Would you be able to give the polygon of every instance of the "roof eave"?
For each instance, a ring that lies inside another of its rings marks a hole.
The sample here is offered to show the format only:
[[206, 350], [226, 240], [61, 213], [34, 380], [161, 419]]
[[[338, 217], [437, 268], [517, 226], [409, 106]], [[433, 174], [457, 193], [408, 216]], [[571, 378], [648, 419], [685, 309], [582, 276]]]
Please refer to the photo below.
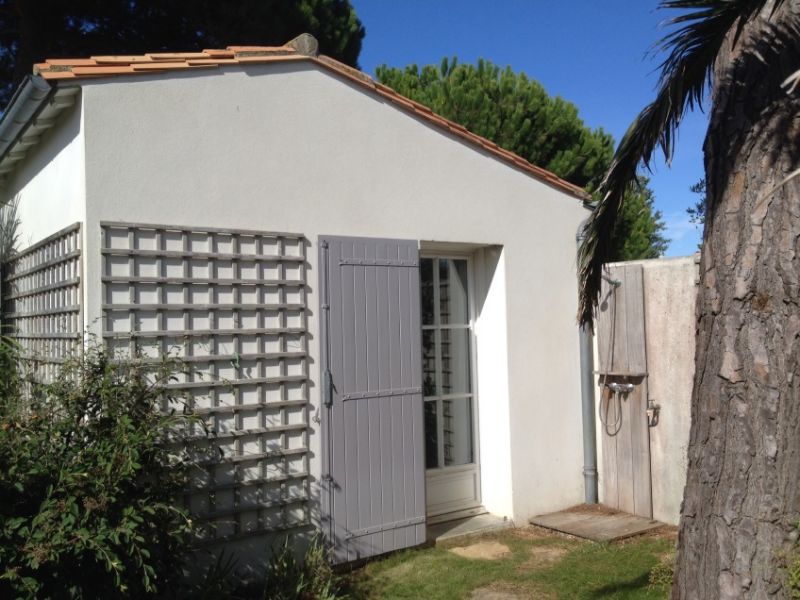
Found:
[[[191, 60], [197, 53], [174, 53], [167, 55], [145, 55], [146, 65], [138, 70], [136, 65], [102, 66], [107, 62], [131, 62], [135, 57], [94, 57], [87, 60], [93, 64], [86, 67], [65, 65], [63, 58], [51, 68], [50, 63], [36, 66], [37, 75], [28, 77], [15, 94], [6, 113], [0, 121], [0, 187], [4, 186], [6, 176], [14, 169], [14, 162], [21, 159], [27, 149], [39, 140], [36, 132], [20, 149], [13, 149], [32, 121], [46, 109], [49, 100], [71, 103], [81, 84], [85, 79], [139, 74], [146, 72], [154, 74], [181, 67], [181, 72], [214, 66], [228, 66], [231, 61], [240, 65], [295, 60], [308, 60], [328, 71], [349, 80], [389, 101], [402, 111], [420, 118], [443, 132], [457, 137], [471, 146], [545, 184], [582, 202], [585, 207], [591, 202], [591, 196], [583, 189], [499, 146], [495, 143], [471, 132], [464, 127], [437, 114], [427, 107], [398, 93], [385, 85], [375, 82], [369, 75], [319, 53], [316, 40], [308, 34], [303, 34], [281, 47], [229, 47], [224, 51], [203, 51], [202, 55], [210, 58], [191, 65]], [[213, 57], [220, 52], [233, 55], [233, 59], [220, 60]], [[168, 61], [186, 59], [179, 65]], [[68, 82], [77, 86], [63, 87]]]
[[[54, 125], [58, 114], [73, 103], [79, 88], [75, 87], [63, 89], [51, 84], [38, 75], [29, 75], [23, 80], [22, 84], [18, 87], [0, 119], [0, 188], [4, 188], [8, 177], [15, 169], [16, 163], [24, 158], [29, 149], [37, 145], [41, 134]], [[0, 197], [0, 205], [5, 200]]]

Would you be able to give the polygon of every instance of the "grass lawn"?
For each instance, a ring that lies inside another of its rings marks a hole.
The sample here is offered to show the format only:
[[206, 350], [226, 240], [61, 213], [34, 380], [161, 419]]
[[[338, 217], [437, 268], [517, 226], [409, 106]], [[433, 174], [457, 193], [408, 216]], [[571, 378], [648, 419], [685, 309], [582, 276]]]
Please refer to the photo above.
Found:
[[[525, 528], [459, 540], [440, 546], [406, 551], [370, 563], [352, 574], [353, 597], [360, 598], [441, 600], [520, 598], [588, 598], [662, 599], [668, 596], [668, 585], [652, 585], [649, 580], [650, 569], [671, 557], [675, 543], [674, 535], [668, 532], [656, 533], [612, 544], [598, 544], [546, 533], [540, 529]], [[463, 556], [457, 553], [481, 553], [484, 557]]]

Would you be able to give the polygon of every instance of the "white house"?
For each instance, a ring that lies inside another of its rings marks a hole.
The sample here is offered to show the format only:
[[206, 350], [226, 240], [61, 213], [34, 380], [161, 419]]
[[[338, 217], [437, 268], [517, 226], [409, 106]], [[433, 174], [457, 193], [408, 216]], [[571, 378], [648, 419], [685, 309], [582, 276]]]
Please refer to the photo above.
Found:
[[585, 192], [316, 51], [314, 38], [303, 36], [284, 47], [233, 47], [203, 52], [46, 61], [19, 89], [0, 123], [0, 171], [5, 197], [19, 196], [24, 250], [10, 267], [12, 318], [23, 344], [58, 358], [85, 328], [122, 353], [137, 344], [151, 356], [172, 349], [197, 371], [179, 383], [215, 427], [222, 456], [211, 461], [188, 499], [197, 516], [211, 522], [210, 543], [234, 540], [263, 549], [263, 534], [317, 526], [335, 543], [337, 560], [351, 560], [423, 542], [427, 523], [486, 512], [524, 523], [528, 517], [583, 502], [579, 345], [576, 323], [575, 233], [588, 214]]

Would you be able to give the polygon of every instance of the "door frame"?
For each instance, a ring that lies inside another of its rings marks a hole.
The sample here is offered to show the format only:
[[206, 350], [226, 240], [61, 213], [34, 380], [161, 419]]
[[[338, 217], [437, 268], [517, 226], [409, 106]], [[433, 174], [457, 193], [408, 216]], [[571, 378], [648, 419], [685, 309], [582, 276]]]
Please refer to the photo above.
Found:
[[[477, 291], [475, 278], [473, 253], [466, 250], [461, 251], [457, 250], [426, 248], [420, 243], [419, 255], [420, 261], [424, 259], [449, 259], [466, 260], [467, 264], [469, 325], [470, 375], [472, 410], [473, 455], [474, 463], [429, 469], [425, 468], [426, 498], [426, 516], [429, 523], [436, 521], [453, 519], [485, 512], [482, 505], [482, 483], [480, 453], [478, 377], [477, 367], [478, 361], [475, 331], [477, 307], [476, 296]], [[476, 492], [476, 502], [472, 505], [433, 514], [428, 512], [427, 497], [429, 479], [439, 477], [446, 478], [468, 470], [473, 470], [473, 464], [477, 487]], [[437, 471], [433, 476], [428, 475], [430, 471]], [[427, 401], [423, 394], [423, 403]]]

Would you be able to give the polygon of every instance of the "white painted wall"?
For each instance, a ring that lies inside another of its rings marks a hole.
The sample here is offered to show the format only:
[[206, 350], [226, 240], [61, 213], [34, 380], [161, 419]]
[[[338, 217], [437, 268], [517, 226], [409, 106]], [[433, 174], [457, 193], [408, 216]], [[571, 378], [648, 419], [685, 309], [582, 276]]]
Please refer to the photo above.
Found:
[[482, 502], [496, 514], [510, 516], [514, 514], [512, 491], [512, 473], [510, 424], [511, 411], [509, 403], [508, 350], [508, 326], [506, 306], [506, 283], [505, 262], [502, 249], [498, 247], [489, 247], [476, 252], [474, 266], [478, 304], [474, 332], [477, 350], [477, 374], [476, 379], [478, 399], [478, 439], [480, 454]]
[[79, 95], [74, 105], [58, 116], [58, 125], [43, 134], [41, 142], [30, 150], [25, 158], [19, 163], [3, 194], [5, 200], [19, 195], [20, 200], [19, 211], [21, 226], [19, 249], [23, 249], [76, 222], [86, 220], [84, 142], [81, 102]]
[[697, 267], [693, 256], [643, 262], [643, 280], [645, 288], [648, 378], [648, 394], [661, 407], [658, 425], [650, 429], [651, 468], [654, 519], [678, 525], [687, 469], [687, 454], [691, 417], [691, 399], [694, 377], [695, 339], [695, 316]]
[[[85, 109], [87, 270], [89, 322], [100, 315], [100, 220], [299, 232], [309, 239], [308, 265], [312, 377], [317, 378], [319, 347], [316, 240], [320, 234], [401, 238], [503, 246], [487, 294], [485, 318], [476, 324], [479, 341], [480, 434], [484, 503], [489, 510], [521, 522], [535, 514], [582, 501], [580, 399], [576, 324], [575, 231], [587, 213], [578, 200], [546, 185], [311, 64], [294, 63], [215, 70], [211, 72], [86, 81], [83, 91]], [[319, 473], [319, 436], [313, 435], [312, 473]], [[319, 387], [313, 386], [312, 401], [317, 408]]]

